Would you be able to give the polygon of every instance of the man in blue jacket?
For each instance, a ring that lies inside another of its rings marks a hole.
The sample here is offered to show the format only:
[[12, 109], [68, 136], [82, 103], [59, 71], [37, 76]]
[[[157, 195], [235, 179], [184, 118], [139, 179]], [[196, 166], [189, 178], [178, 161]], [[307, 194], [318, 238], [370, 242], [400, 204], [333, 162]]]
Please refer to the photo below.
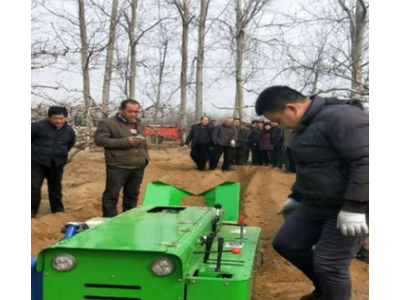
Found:
[[303, 300], [349, 300], [351, 296], [351, 280], [349, 272], [350, 263], [365, 240], [368, 233], [369, 171], [369, 117], [361, 108], [350, 105], [348, 101], [344, 101], [332, 98], [308, 97], [286, 86], [275, 86], [262, 91], [256, 103], [256, 112], [284, 127], [294, 129], [291, 146], [297, 165], [297, 173], [296, 180], [292, 188], [292, 193], [279, 212], [284, 215], [286, 221], [274, 238], [273, 246], [276, 251], [299, 269], [313, 282], [315, 289], [312, 293], [301, 298]]
[[32, 123], [31, 128], [31, 218], [35, 218], [40, 206], [41, 198], [41, 187], [45, 178], [48, 184], [48, 190], [50, 205], [52, 213], [64, 212], [64, 207], [62, 201], [62, 181], [63, 171], [68, 159], [68, 153], [75, 143], [76, 136], [74, 130], [66, 123], [68, 113], [65, 107], [50, 107], [48, 111], [48, 119], [38, 122]]

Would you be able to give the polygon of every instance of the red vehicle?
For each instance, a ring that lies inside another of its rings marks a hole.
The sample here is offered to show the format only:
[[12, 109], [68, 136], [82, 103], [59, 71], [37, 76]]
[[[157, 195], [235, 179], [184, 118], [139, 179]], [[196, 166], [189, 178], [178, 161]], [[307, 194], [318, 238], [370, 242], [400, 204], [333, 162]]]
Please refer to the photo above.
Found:
[[150, 138], [150, 141], [155, 144], [159, 144], [167, 140], [179, 141], [179, 135], [178, 124], [174, 124], [176, 125], [146, 125], [145, 128], [145, 132], [146, 136]]

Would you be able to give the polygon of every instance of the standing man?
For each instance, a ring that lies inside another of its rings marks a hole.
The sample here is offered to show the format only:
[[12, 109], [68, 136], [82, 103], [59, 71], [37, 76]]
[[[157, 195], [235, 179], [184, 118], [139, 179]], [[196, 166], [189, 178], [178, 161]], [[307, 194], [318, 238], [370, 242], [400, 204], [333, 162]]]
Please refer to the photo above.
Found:
[[50, 107], [48, 111], [48, 119], [36, 123], [32, 123], [31, 128], [31, 218], [35, 218], [40, 206], [41, 198], [41, 187], [45, 178], [48, 184], [48, 192], [51, 210], [51, 213], [64, 212], [64, 207], [62, 201], [62, 180], [64, 167], [68, 161], [68, 153], [75, 143], [76, 137], [74, 130], [66, 123], [68, 114], [66, 107]]
[[259, 160], [260, 165], [269, 166], [267, 167], [272, 167], [272, 155], [274, 148], [274, 146], [272, 140], [272, 127], [270, 123], [266, 122], [260, 136]]
[[[235, 145], [233, 151], [233, 164], [238, 165], [239, 163], [239, 157], [240, 153], [239, 144], [238, 140], [235, 140]], [[233, 126], [236, 130], [237, 131], [237, 135], [239, 135], [241, 123], [241, 120], [238, 118], [234, 118], [233, 122]]]
[[238, 133], [238, 140], [237, 144], [235, 161], [236, 165], [247, 165], [249, 157], [250, 146], [249, 143], [249, 137], [250, 131], [245, 122], [241, 122], [240, 129]]
[[292, 134], [293, 130], [291, 129], [286, 129], [285, 127], [284, 131], [283, 144], [283, 153], [285, 168], [287, 173], [296, 173], [296, 164], [293, 155], [293, 153], [290, 147], [290, 143], [292, 138]]
[[215, 127], [212, 133], [212, 138], [215, 145], [215, 156], [210, 162], [210, 170], [216, 170], [219, 160], [223, 153], [224, 157], [222, 168], [222, 171], [229, 171], [234, 170], [230, 167], [234, 164], [234, 149], [236, 145], [237, 135], [238, 133], [236, 129], [233, 125], [233, 117], [228, 117], [223, 124]]
[[283, 131], [277, 123], [273, 122], [271, 124], [272, 128], [271, 129], [271, 137], [274, 149], [273, 148], [272, 155], [272, 163], [273, 167], [277, 168], [282, 169], [283, 160], [282, 159], [283, 136]]
[[187, 147], [191, 143], [192, 148], [190, 155], [193, 160], [197, 166], [197, 170], [201, 171], [205, 171], [207, 162], [209, 158], [209, 153], [212, 142], [211, 131], [209, 125], [209, 117], [203, 116], [200, 123], [192, 126], [189, 134], [183, 147]]
[[303, 300], [350, 300], [352, 291], [349, 265], [362, 245], [368, 232], [369, 172], [369, 116], [360, 109], [340, 100], [332, 98], [308, 97], [286, 86], [275, 86], [262, 91], [256, 103], [256, 112], [285, 127], [295, 129], [291, 147], [297, 162], [297, 177], [290, 196], [280, 211], [286, 217], [286, 221], [274, 238], [273, 247], [277, 252], [303, 272], [313, 283], [315, 287], [314, 292], [301, 298]]
[[122, 207], [124, 212], [136, 207], [139, 195], [139, 191], [143, 178], [145, 167], [149, 162], [149, 158], [145, 135], [144, 128], [140, 121], [137, 117], [140, 110], [140, 104], [135, 100], [127, 99], [122, 102], [118, 113], [114, 116], [101, 121], [95, 134], [95, 144], [104, 148], [106, 163], [106, 188], [103, 194], [102, 203], [103, 217], [113, 217], [117, 215], [117, 205], [120, 191], [123, 187], [123, 202]]
[[259, 165], [260, 163], [259, 147], [261, 134], [262, 130], [261, 131], [258, 127], [258, 121], [253, 121], [251, 127], [252, 127], [250, 131], [249, 137], [249, 141], [252, 155], [252, 165]]

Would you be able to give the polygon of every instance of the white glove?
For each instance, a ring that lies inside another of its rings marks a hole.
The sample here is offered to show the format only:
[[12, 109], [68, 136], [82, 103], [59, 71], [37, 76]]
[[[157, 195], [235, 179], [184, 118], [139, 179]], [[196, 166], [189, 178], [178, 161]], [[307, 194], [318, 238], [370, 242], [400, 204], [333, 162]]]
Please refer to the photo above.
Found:
[[341, 231], [344, 236], [355, 236], [359, 235], [368, 234], [369, 229], [366, 220], [366, 215], [362, 213], [355, 213], [344, 211], [340, 211], [337, 221], [337, 228], [340, 228]]
[[281, 208], [278, 212], [279, 216], [280, 214], [282, 215], [284, 220], [286, 220], [289, 216], [291, 214], [295, 211], [300, 204], [300, 202], [294, 199], [289, 197], [285, 202]]
[[183, 144], [183, 148], [188, 148], [188, 145], [185, 144], [184, 146]]
[[236, 144], [235, 140], [231, 140], [230, 143], [232, 147], [235, 147]]

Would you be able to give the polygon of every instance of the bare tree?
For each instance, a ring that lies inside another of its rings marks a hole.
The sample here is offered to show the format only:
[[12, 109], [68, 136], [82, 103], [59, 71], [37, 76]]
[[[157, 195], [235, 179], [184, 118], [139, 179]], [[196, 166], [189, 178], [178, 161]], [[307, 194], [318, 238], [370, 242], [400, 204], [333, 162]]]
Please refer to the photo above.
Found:
[[128, 28], [130, 51], [130, 62], [129, 85], [129, 93], [128, 97], [131, 99], [136, 99], [136, 92], [135, 94], [136, 88], [137, 57], [136, 46], [137, 42], [135, 39], [135, 31], [137, 20], [137, 14], [138, 0], [131, 0], [131, 18], [129, 22], [127, 17], [126, 19], [128, 24]]
[[107, 115], [109, 105], [110, 91], [110, 87], [112, 75], [113, 67], [113, 60], [114, 48], [116, 33], [117, 20], [118, 8], [118, 0], [113, 0], [112, 5], [112, 9], [110, 19], [109, 39], [107, 49], [104, 78], [102, 97], [102, 108], [103, 112]]
[[92, 101], [90, 94], [90, 83], [89, 64], [90, 56], [89, 51], [89, 47], [87, 35], [85, 13], [85, 0], [78, 0], [78, 4], [79, 10], [78, 9], [79, 18], [79, 22], [81, 45], [81, 50], [80, 48], [81, 56], [81, 65], [83, 77], [83, 94], [85, 106], [87, 110], [87, 126], [92, 129], [93, 126], [93, 121], [91, 117], [91, 113]]
[[245, 43], [246, 28], [252, 20], [270, 0], [249, 0], [243, 7], [243, 0], [236, 0], [235, 8], [236, 12], [236, 29], [235, 33], [236, 49], [236, 63], [235, 67], [236, 71], [236, 86], [235, 107], [234, 116], [241, 119], [245, 116], [244, 109], [243, 84], [243, 60], [246, 46]]
[[355, 0], [355, 9], [347, 6], [344, 0], [338, 0], [341, 6], [348, 16], [350, 23], [351, 54], [352, 76], [352, 87], [351, 98], [361, 100], [363, 91], [363, 79], [362, 75], [364, 50], [364, 35], [366, 27], [367, 21], [368, 8], [364, 0]]
[[200, 120], [201, 116], [203, 115], [203, 74], [204, 60], [205, 42], [205, 38], [206, 30], [205, 32], [208, 7], [211, 0], [201, 0], [201, 5], [199, 21], [198, 40], [197, 66], [196, 69], [196, 99], [195, 116], [196, 120]]
[[181, 67], [180, 88], [181, 92], [180, 115], [180, 122], [179, 126], [182, 144], [186, 140], [187, 128], [187, 78], [188, 56], [188, 48], [189, 30], [189, 26], [191, 19], [189, 8], [189, 0], [172, 0], [172, 4], [173, 3], [177, 9], [181, 17], [182, 25], [182, 43], [181, 52], [182, 58]]

